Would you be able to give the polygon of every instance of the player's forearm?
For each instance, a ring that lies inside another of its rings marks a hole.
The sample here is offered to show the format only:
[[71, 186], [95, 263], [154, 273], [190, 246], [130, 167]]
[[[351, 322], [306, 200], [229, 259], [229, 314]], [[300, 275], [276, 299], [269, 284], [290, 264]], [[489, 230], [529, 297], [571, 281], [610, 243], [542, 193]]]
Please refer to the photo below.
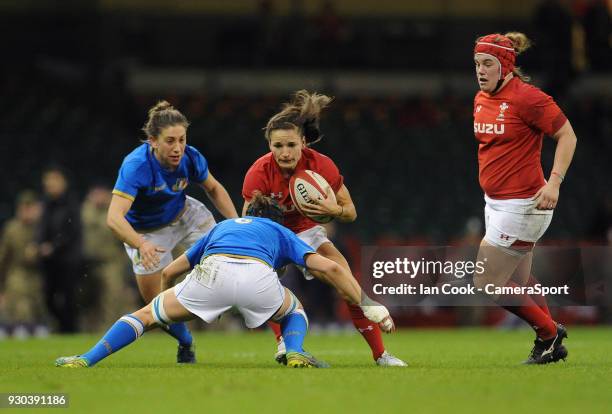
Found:
[[346, 300], [352, 304], [359, 304], [361, 300], [361, 288], [355, 279], [340, 266], [336, 266], [333, 270], [326, 272], [326, 281], [332, 284], [336, 289]]
[[353, 203], [348, 203], [344, 205], [339, 205], [341, 209], [336, 217], [337, 220], [343, 222], [352, 222], [356, 220], [357, 216], [357, 214], [355, 206]]
[[322, 281], [332, 285], [347, 301], [353, 304], [359, 304], [361, 300], [361, 288], [350, 272], [337, 263], [319, 254], [308, 254], [305, 260], [305, 264], [310, 273]]
[[573, 158], [577, 142], [576, 136], [569, 122], [555, 138], [557, 138], [557, 143], [555, 153], [554, 162], [549, 181], [557, 182], [560, 184], [565, 176]]
[[191, 266], [185, 254], [182, 254], [162, 270], [161, 275], [161, 291], [165, 291], [174, 285], [175, 280], [181, 275], [191, 269]]
[[128, 221], [123, 217], [119, 217], [115, 215], [109, 214], [107, 217], [107, 224], [108, 226], [116, 236], [119, 239], [123, 242], [134, 248], [138, 249], [143, 242], [143, 239], [141, 235], [135, 231]]
[[234, 218], [238, 217], [236, 209], [226, 189], [220, 184], [219, 184], [209, 191], [207, 191], [207, 195], [217, 210], [226, 218]]
[[174, 282], [175, 278], [171, 278], [166, 274], [162, 270], [161, 280], [161, 284], [160, 291], [162, 292], [172, 287]]
[[161, 271], [161, 292], [173, 286], [175, 279], [184, 272], [178, 272], [174, 271], [172, 266], [169, 265]]

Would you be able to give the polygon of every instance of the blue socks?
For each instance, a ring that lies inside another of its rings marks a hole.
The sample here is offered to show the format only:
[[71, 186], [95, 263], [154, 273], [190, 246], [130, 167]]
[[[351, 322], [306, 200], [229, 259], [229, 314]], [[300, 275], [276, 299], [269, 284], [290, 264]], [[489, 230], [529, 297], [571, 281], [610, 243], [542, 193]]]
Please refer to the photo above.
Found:
[[183, 346], [190, 346], [193, 341], [192, 335], [187, 327], [186, 323], [181, 322], [179, 323], [174, 323], [170, 325], [166, 326], [160, 325], [161, 328], [170, 335], [179, 341], [179, 344]]
[[90, 366], [96, 365], [96, 363], [133, 342], [143, 334], [144, 330], [144, 325], [138, 318], [132, 315], [124, 315], [109, 329], [98, 343], [87, 352], [81, 356], [87, 360]]
[[297, 309], [287, 315], [280, 321], [282, 335], [287, 352], [304, 352], [303, 347], [304, 338], [308, 328], [308, 321], [305, 312], [301, 309]]

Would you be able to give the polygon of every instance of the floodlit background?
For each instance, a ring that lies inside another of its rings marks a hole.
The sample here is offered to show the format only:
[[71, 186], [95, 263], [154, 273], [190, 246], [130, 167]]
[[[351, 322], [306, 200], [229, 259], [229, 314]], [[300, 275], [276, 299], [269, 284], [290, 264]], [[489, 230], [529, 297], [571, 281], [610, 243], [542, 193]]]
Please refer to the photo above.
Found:
[[[601, 0], [559, 1], [445, 0], [423, 1], [361, 0], [243, 0], [221, 1], [102, 0], [64, 1], [5, 0], [0, 3], [1, 60], [0, 71], [0, 162], [2, 169], [0, 223], [4, 225], [0, 263], [0, 335], [24, 336], [57, 331], [58, 322], [49, 316], [44, 303], [44, 285], [36, 263], [36, 206], [26, 189], [41, 197], [41, 173], [48, 164], [61, 165], [69, 174], [72, 192], [83, 205], [83, 259], [78, 272], [70, 276], [77, 289], [76, 305], [79, 330], [99, 330], [139, 304], [126, 255], [105, 226], [105, 205], [123, 157], [144, 138], [140, 130], [146, 118], [146, 111], [160, 99], [166, 99], [183, 112], [191, 122], [187, 141], [207, 157], [211, 172], [225, 185], [239, 211], [243, 205], [240, 193], [245, 172], [253, 161], [268, 151], [261, 129], [293, 91], [304, 88], [336, 97], [320, 122], [325, 139], [314, 148], [334, 158], [358, 209], [358, 221], [330, 229], [332, 237], [358, 272], [361, 246], [391, 244], [450, 245], [477, 245], [483, 234], [483, 199], [477, 176], [476, 144], [472, 127], [472, 104], [477, 85], [474, 76], [472, 53], [475, 37], [493, 32], [523, 31], [536, 43], [517, 61], [539, 87], [555, 98], [572, 123], [578, 137], [577, 152], [561, 190], [559, 206], [542, 243], [571, 246], [608, 245], [612, 239], [612, 199], [609, 164], [612, 151], [612, 65], [609, 2]], [[306, 283], [294, 274], [283, 280], [303, 299], [314, 329], [337, 330], [350, 324], [350, 317], [333, 292], [317, 282]], [[503, 311], [442, 308], [392, 309], [399, 324], [406, 326], [451, 326], [477, 324], [512, 324]], [[571, 323], [609, 323], [609, 308], [582, 307], [553, 309], [559, 319]], [[9, 230], [19, 201], [33, 208], [21, 224], [29, 230]], [[546, 138], [542, 157], [546, 176], [551, 168], [555, 142]], [[228, 317], [222, 328], [239, 327], [238, 322]], [[191, 193], [207, 202], [203, 193], [194, 188]]]

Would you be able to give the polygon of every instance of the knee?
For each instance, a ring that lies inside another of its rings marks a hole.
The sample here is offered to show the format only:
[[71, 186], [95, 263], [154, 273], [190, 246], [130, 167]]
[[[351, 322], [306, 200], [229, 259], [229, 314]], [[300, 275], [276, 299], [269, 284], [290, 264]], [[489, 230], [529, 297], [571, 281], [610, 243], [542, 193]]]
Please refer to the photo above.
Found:
[[275, 315], [273, 315], [271, 319], [275, 322], [280, 323], [284, 317], [292, 313], [297, 310], [303, 311], [303, 307], [301, 303], [297, 298], [289, 289], [285, 288], [286, 292], [284, 303]]
[[133, 314], [136, 317], [142, 322], [145, 328], [152, 326], [155, 322], [153, 317], [150, 303]]

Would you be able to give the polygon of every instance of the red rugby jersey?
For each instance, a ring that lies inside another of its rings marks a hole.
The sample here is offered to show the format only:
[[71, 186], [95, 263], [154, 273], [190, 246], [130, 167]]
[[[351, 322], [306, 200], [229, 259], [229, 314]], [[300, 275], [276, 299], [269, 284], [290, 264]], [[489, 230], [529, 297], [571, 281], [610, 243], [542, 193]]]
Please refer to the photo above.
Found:
[[544, 134], [553, 135], [563, 126], [567, 119], [552, 98], [537, 88], [514, 77], [501, 91], [494, 95], [479, 91], [474, 98], [474, 133], [479, 145], [478, 153], [479, 169], [479, 182], [484, 192], [493, 199], [505, 199], [530, 198], [546, 183], [541, 164], [542, 141]]
[[[284, 211], [284, 225], [296, 233], [307, 230], [319, 224], [300, 214], [294, 205], [289, 193], [289, 183], [290, 177], [284, 178], [280, 169], [271, 152], [257, 159], [247, 172], [243, 183], [242, 196], [247, 202], [251, 199], [254, 191], [259, 191], [279, 202]], [[300, 159], [294, 171], [307, 170], [318, 172], [328, 182], [335, 193], [343, 186], [343, 178], [334, 162], [328, 157], [310, 148], [304, 148]]]

